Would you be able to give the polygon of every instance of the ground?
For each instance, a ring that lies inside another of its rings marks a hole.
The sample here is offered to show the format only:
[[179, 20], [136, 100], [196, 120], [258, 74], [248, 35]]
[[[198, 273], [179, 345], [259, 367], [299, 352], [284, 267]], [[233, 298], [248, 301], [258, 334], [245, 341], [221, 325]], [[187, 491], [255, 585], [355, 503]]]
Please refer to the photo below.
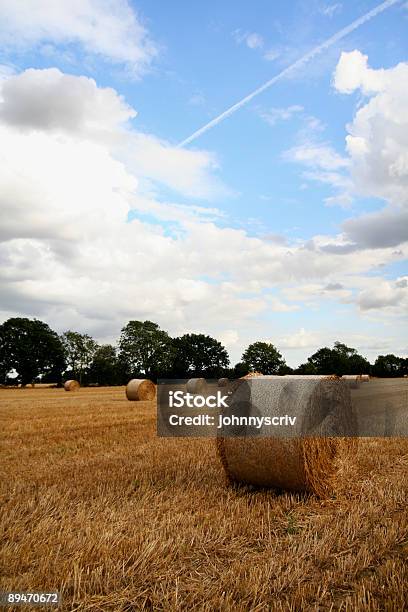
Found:
[[363, 439], [355, 456], [341, 463], [336, 495], [323, 501], [311, 496], [227, 486], [211, 439], [157, 439], [154, 403], [127, 402], [123, 388], [83, 389], [71, 394], [59, 389], [31, 388], [23, 389], [0, 389], [1, 449], [1, 589], [62, 592], [62, 610], [128, 611], [135, 610], [287, 610], [403, 610], [408, 604], [408, 475], [408, 439]]

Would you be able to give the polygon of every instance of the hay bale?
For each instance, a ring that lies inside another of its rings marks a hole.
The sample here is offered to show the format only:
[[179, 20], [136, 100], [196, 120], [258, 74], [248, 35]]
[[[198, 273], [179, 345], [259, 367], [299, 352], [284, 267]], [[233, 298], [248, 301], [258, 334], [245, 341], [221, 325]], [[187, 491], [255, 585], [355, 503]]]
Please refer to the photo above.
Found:
[[192, 378], [187, 381], [186, 386], [187, 392], [193, 394], [197, 394], [201, 395], [205, 393], [207, 389], [207, 383], [205, 379], [203, 378]]
[[129, 401], [151, 401], [155, 399], [156, 395], [156, 385], [151, 381], [147, 379], [131, 379], [126, 387], [126, 396]]
[[361, 376], [359, 375], [344, 375], [340, 378], [346, 382], [351, 389], [355, 389], [359, 388], [361, 381]]
[[251, 372], [240, 378], [243, 379], [248, 379], [256, 377], [260, 377], [264, 376], [262, 373], [254, 371], [255, 372]]
[[79, 389], [80, 388], [80, 384], [78, 381], [74, 380], [69, 380], [64, 383], [64, 387], [65, 391], [75, 391]]
[[349, 387], [341, 379], [308, 376], [307, 379], [284, 377], [265, 377], [243, 381], [233, 394], [228, 408], [223, 413], [237, 414], [233, 407], [246, 404], [247, 416], [282, 416], [286, 414], [297, 417], [296, 426], [281, 427], [278, 435], [271, 427], [263, 426], [258, 432], [248, 426], [236, 432], [238, 437], [227, 436], [225, 430], [221, 429], [217, 441], [217, 450], [227, 477], [229, 481], [296, 491], [312, 492], [324, 498], [332, 489], [336, 455], [343, 449], [355, 444], [354, 439], [345, 440], [343, 436], [354, 435], [355, 419], [352, 408]]
[[229, 382], [229, 379], [224, 377], [225, 378], [222, 378], [218, 379], [218, 387], [220, 387], [220, 388], [228, 386]]
[[362, 374], [360, 377], [360, 381], [363, 382], [369, 382], [370, 380], [370, 375], [366, 374]]

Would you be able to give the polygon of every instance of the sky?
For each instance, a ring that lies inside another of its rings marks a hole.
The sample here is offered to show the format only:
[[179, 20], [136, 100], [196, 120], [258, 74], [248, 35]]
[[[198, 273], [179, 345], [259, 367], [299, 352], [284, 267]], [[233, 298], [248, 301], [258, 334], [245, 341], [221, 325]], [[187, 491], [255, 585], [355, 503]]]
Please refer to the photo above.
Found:
[[[222, 341], [235, 364], [249, 343], [260, 340], [274, 343], [291, 366], [297, 366], [321, 346], [331, 346], [337, 339], [354, 347], [372, 361], [379, 354], [408, 355], [407, 311], [408, 303], [408, 3], [402, 0], [340, 2], [320, 0], [281, 2], [229, 0], [200, 2], [143, 0], [0, 0], [0, 321], [12, 316], [37, 317], [59, 332], [69, 329], [89, 333], [101, 342], [115, 342], [128, 320], [153, 320], [172, 335], [206, 333]], [[283, 75], [241, 107], [194, 136], [198, 130], [284, 71]], [[346, 34], [330, 38], [363, 16], [367, 16]]]

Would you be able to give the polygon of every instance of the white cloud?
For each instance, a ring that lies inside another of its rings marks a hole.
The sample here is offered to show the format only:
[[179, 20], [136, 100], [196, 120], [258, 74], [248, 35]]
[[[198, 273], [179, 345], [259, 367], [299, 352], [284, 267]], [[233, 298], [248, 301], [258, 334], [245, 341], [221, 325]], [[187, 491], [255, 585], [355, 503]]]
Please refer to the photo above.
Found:
[[108, 132], [135, 117], [137, 113], [111, 88], [99, 88], [94, 80], [90, 78], [65, 74], [55, 68], [42, 70], [30, 69], [4, 80], [1, 88], [0, 121], [23, 129], [64, 130], [70, 133]]
[[280, 348], [285, 349], [313, 348], [317, 347], [319, 343], [320, 339], [319, 335], [313, 332], [307, 331], [302, 327], [300, 330], [294, 333], [287, 336], [282, 337], [277, 343]]
[[239, 28], [233, 32], [234, 38], [238, 44], [245, 43], [249, 49], [258, 49], [262, 48], [264, 44], [263, 37], [259, 34], [255, 32], [242, 32]]
[[368, 69], [368, 56], [363, 54], [357, 50], [350, 52], [342, 52], [334, 74], [334, 86], [339, 92], [349, 94], [357, 89], [361, 89], [363, 93], [368, 94], [380, 91], [384, 89], [386, 81], [386, 73], [385, 69], [377, 70]]
[[239, 340], [239, 335], [237, 331], [235, 330], [228, 329], [220, 333], [218, 337], [219, 341], [226, 347], [229, 348], [237, 344]]
[[248, 47], [252, 49], [261, 48], [263, 45], [263, 39], [259, 34], [255, 33], [251, 33], [247, 35], [245, 40]]
[[281, 56], [281, 51], [277, 49], [269, 49], [263, 56], [265, 60], [269, 61], [273, 61], [279, 57]]
[[349, 163], [347, 159], [338, 154], [333, 148], [326, 144], [314, 143], [307, 143], [295, 147], [289, 150], [284, 154], [293, 161], [301, 163], [311, 167], [317, 167], [329, 171], [342, 169], [348, 167]]
[[321, 7], [320, 11], [322, 14], [331, 18], [332, 17], [336, 14], [342, 11], [342, 4], [340, 3], [333, 3], [335, 4], [331, 4]]
[[396, 309], [402, 313], [406, 313], [408, 309], [408, 284], [405, 277], [394, 281], [390, 281], [377, 279], [374, 285], [368, 289], [361, 291], [357, 298], [357, 302], [361, 310]]
[[79, 44], [86, 53], [99, 56], [113, 63], [125, 65], [136, 77], [144, 72], [157, 53], [157, 47], [150, 39], [146, 29], [138, 16], [126, 0], [74, 0], [58, 2], [54, 0], [26, 0], [19, 2], [12, 0], [2, 0], [0, 4], [0, 41], [3, 48], [25, 50], [35, 47], [41, 50], [42, 45], [49, 43], [60, 45]]
[[216, 178], [214, 173], [218, 165], [214, 156], [204, 151], [191, 151], [176, 148], [164, 141], [129, 128], [128, 122], [137, 114], [113, 88], [99, 88], [93, 79], [65, 74], [54, 68], [42, 70], [30, 69], [18, 75], [14, 75], [0, 82], [0, 123], [17, 129], [23, 134], [27, 134], [27, 130], [63, 134], [69, 138], [80, 137], [105, 146], [114, 151], [123, 163], [133, 168], [132, 173], [162, 184], [184, 195], [210, 199], [214, 197], [227, 194], [227, 190]]
[[260, 112], [260, 115], [269, 125], [274, 126], [277, 122], [290, 120], [293, 116], [299, 114], [304, 110], [303, 106], [299, 105], [292, 105], [282, 108], [276, 107], [272, 107], [265, 111]]
[[408, 206], [408, 86], [408, 63], [401, 63], [393, 68], [375, 70], [368, 67], [368, 58], [358, 51], [342, 54], [335, 73], [334, 85], [339, 92], [350, 93], [358, 89], [370, 98], [357, 112], [352, 122], [348, 127], [349, 134], [346, 138], [347, 150], [351, 160], [352, 174], [356, 191], [366, 196], [381, 198], [396, 206]]

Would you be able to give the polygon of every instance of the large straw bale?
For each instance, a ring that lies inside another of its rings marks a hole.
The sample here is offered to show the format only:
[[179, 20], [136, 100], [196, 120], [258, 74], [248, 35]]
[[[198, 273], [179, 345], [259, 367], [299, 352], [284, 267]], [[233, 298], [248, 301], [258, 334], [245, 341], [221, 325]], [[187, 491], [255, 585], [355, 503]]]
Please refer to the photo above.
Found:
[[297, 417], [296, 427], [280, 428], [279, 434], [269, 427], [264, 426], [258, 430], [247, 426], [236, 431], [237, 437], [229, 435], [223, 428], [217, 440], [218, 453], [229, 481], [296, 491], [312, 492], [323, 497], [332, 490], [336, 455], [354, 442], [352, 438], [345, 440], [344, 436], [352, 435], [355, 431], [355, 420], [351, 403], [349, 387], [345, 382], [333, 377], [308, 376], [304, 378], [278, 377], [267, 376], [243, 381], [233, 394], [229, 406], [223, 413], [236, 414], [234, 406], [246, 404], [247, 416], [282, 416], [286, 414]]
[[65, 391], [75, 391], [79, 389], [80, 388], [80, 384], [78, 381], [74, 380], [68, 380], [64, 383], [64, 387]]
[[361, 382], [369, 382], [370, 380], [370, 375], [366, 374], [362, 374], [360, 377]]
[[126, 387], [126, 396], [129, 401], [151, 401], [155, 399], [156, 395], [156, 388], [155, 384], [151, 381], [147, 379], [133, 379], [129, 381]]
[[203, 378], [192, 378], [187, 381], [186, 386], [187, 392], [193, 394], [197, 394], [201, 395], [205, 393], [207, 388], [207, 383], [205, 379]]

